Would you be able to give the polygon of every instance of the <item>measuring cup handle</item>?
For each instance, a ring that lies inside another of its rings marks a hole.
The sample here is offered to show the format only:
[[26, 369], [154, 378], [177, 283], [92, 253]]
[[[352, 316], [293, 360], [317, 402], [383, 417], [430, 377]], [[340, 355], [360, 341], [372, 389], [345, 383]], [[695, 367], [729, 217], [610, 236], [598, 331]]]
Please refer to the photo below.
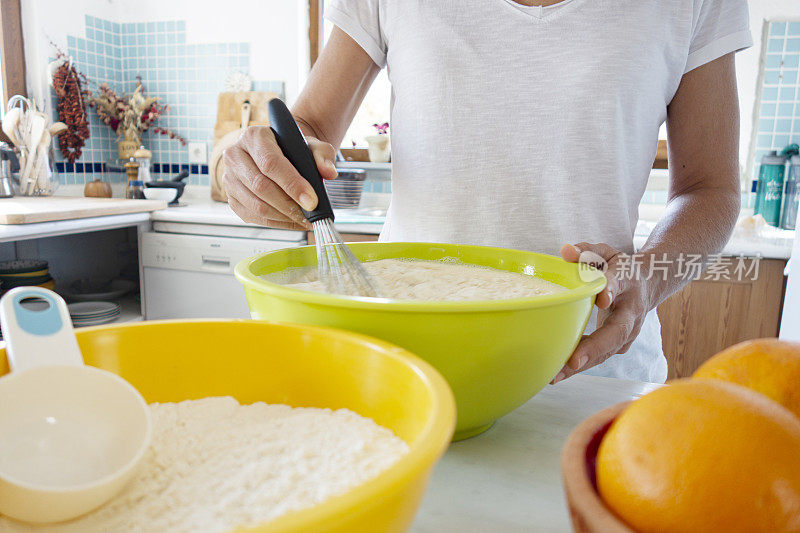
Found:
[[[18, 287], [7, 292], [0, 300], [0, 325], [6, 345], [6, 351], [11, 371], [19, 371], [40, 366], [63, 365], [83, 365], [83, 360], [75, 336], [66, 302], [55, 292], [40, 287]], [[47, 307], [41, 310], [34, 310], [23, 307], [22, 302], [27, 299], [43, 300]]]

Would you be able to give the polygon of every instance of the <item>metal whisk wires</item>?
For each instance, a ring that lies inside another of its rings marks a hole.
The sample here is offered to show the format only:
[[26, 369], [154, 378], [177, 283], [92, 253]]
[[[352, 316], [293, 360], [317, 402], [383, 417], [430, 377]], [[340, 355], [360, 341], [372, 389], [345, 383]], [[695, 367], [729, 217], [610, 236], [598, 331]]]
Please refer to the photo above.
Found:
[[375, 287], [364, 268], [352, 252], [343, 242], [340, 236], [333, 226], [334, 212], [312, 153], [303, 135], [289, 110], [280, 99], [276, 98], [268, 102], [269, 121], [277, 143], [283, 154], [314, 190], [318, 198], [318, 206], [312, 211], [302, 210], [307, 220], [312, 223], [315, 236], [319, 276], [320, 280], [327, 285], [328, 292], [336, 294], [377, 297]]
[[325, 283], [328, 291], [332, 293], [358, 296], [377, 297], [378, 294], [374, 285], [365, 269], [346, 244], [344, 244], [339, 234], [333, 226], [332, 219], [326, 218], [312, 223], [315, 237], [319, 279]]

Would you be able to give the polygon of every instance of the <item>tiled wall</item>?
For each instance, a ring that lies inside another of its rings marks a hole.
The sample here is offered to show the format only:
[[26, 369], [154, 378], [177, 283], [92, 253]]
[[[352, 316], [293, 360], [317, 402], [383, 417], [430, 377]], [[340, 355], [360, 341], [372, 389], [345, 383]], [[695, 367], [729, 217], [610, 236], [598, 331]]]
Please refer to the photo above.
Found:
[[768, 35], [764, 57], [764, 71], [758, 120], [754, 168], [756, 177], [761, 157], [771, 150], [782, 150], [787, 144], [800, 143], [800, 21], [773, 21], [768, 24]]
[[[136, 79], [140, 76], [148, 95], [157, 96], [171, 108], [156, 125], [173, 130], [190, 142], [205, 142], [210, 156], [213, 142], [213, 131], [216, 120], [218, 93], [223, 91], [225, 79], [233, 72], [250, 73], [250, 45], [246, 42], [218, 43], [187, 43], [186, 24], [183, 20], [119, 23], [85, 15], [85, 37], [68, 36], [66, 52], [76, 61], [78, 69], [91, 79], [90, 88], [95, 92], [100, 83], [106, 82], [117, 91], [131, 92], [135, 87]], [[90, 138], [79, 161], [72, 166], [57, 155], [57, 166], [63, 183], [82, 183], [93, 180], [96, 173], [109, 173], [112, 169], [108, 162], [117, 158], [116, 137], [109, 127], [99, 123], [95, 111], [90, 109]], [[175, 174], [184, 168], [190, 170], [192, 184], [208, 184], [208, 169], [206, 165], [189, 165], [188, 148], [177, 141], [147, 132], [142, 141], [153, 153], [153, 173], [164, 177]], [[255, 80], [253, 90], [270, 91], [284, 95], [283, 81]], [[123, 180], [123, 173], [110, 174], [112, 180]]]

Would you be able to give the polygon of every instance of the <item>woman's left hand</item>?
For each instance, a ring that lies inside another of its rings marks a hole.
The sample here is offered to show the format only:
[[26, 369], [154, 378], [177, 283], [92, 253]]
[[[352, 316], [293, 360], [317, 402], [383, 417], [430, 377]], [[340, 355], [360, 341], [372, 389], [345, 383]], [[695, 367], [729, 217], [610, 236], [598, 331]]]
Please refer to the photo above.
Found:
[[590, 335], [584, 335], [567, 363], [551, 382], [555, 383], [603, 362], [613, 355], [625, 353], [639, 333], [646, 315], [649, 310], [646, 282], [641, 275], [631, 276], [630, 256], [626, 255], [606, 244], [579, 243], [575, 245], [565, 245], [561, 250], [561, 255], [566, 261], [588, 263], [603, 270], [607, 280], [606, 288], [597, 296], [595, 303], [599, 309], [598, 314], [598, 328]]

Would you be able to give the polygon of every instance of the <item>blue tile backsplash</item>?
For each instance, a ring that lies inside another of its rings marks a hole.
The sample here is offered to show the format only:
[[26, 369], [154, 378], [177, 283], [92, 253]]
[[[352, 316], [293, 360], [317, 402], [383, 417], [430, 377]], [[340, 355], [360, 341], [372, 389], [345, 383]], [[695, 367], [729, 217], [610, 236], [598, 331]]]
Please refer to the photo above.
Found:
[[762, 156], [772, 150], [782, 150], [786, 145], [800, 142], [800, 21], [774, 21], [769, 23], [759, 114], [756, 126], [756, 137], [755, 164], [756, 174]]
[[[214, 125], [216, 121], [218, 93], [223, 92], [225, 79], [233, 72], [250, 73], [250, 44], [246, 42], [208, 43], [188, 43], [186, 37], [186, 22], [182, 20], [120, 23], [85, 15], [85, 37], [67, 36], [67, 52], [76, 62], [77, 68], [89, 78], [91, 91], [96, 92], [98, 85], [106, 81], [116, 92], [132, 92], [140, 76], [148, 95], [157, 96], [171, 108], [156, 125], [172, 130], [190, 142], [206, 142], [208, 155], [212, 150]], [[78, 184], [93, 180], [96, 174], [104, 174], [113, 181], [123, 181], [124, 172], [113, 173], [107, 162], [117, 158], [116, 137], [109, 127], [100, 123], [93, 109], [89, 111], [91, 137], [87, 141], [81, 159], [74, 164], [67, 163], [57, 153], [57, 166], [62, 184]], [[153, 152], [153, 174], [163, 177], [175, 174], [185, 168], [191, 172], [190, 184], [209, 185], [208, 165], [189, 165], [187, 147], [164, 136], [146, 132], [143, 139], [145, 146]], [[283, 81], [253, 80], [253, 90], [285, 94]]]

